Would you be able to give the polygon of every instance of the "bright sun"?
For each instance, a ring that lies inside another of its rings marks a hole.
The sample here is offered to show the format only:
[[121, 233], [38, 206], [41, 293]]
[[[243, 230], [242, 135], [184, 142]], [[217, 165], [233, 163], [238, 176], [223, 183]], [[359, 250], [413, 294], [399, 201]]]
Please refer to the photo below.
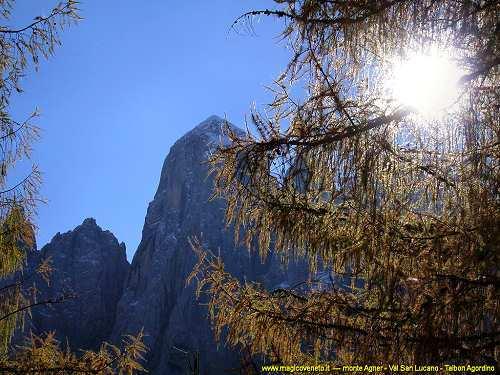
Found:
[[428, 116], [434, 116], [445, 110], [450, 109], [456, 102], [459, 96], [459, 87], [458, 82], [463, 73], [446, 54], [435, 52], [430, 53], [410, 56], [405, 60], [393, 64], [392, 77], [389, 81], [389, 89], [392, 93], [393, 98], [402, 105], [411, 107], [417, 110], [421, 115]]

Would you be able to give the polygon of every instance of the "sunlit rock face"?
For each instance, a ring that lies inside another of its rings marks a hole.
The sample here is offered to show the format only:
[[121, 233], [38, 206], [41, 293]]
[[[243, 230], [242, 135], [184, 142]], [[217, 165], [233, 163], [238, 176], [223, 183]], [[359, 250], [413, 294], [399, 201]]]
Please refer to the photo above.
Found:
[[91, 217], [73, 230], [63, 234], [56, 234], [51, 241], [40, 250], [39, 259], [50, 258], [53, 269], [48, 287], [42, 280], [37, 280], [37, 286], [40, 290], [39, 301], [55, 298], [65, 292], [73, 293], [75, 297], [60, 304], [37, 307], [32, 310], [33, 316], [30, 327], [37, 333], [55, 331], [58, 338], [64, 345], [67, 341], [72, 349], [98, 349], [102, 341], [108, 339], [114, 324], [117, 303], [122, 294], [123, 285], [130, 266], [126, 259], [125, 244], [120, 244], [111, 232], [101, 229]]
[[[262, 264], [258, 256], [252, 255], [245, 249], [235, 246], [233, 232], [225, 228], [224, 218], [225, 202], [221, 200], [209, 201], [214, 183], [208, 175], [206, 160], [209, 149], [226, 140], [221, 137], [221, 127], [224, 121], [220, 117], [212, 116], [185, 135], [173, 145], [164, 163], [158, 188], [153, 201], [149, 205], [142, 233], [142, 239], [134, 257], [123, 295], [118, 305], [116, 322], [112, 337], [116, 342], [123, 333], [135, 333], [144, 328], [147, 344], [150, 349], [147, 366], [152, 374], [185, 374], [190, 356], [199, 353], [202, 374], [222, 374], [226, 369], [239, 367], [239, 357], [236, 353], [216, 344], [207, 317], [207, 306], [201, 306], [195, 298], [194, 285], [186, 285], [186, 278], [193, 268], [196, 258], [188, 242], [189, 237], [198, 236], [206, 247], [221, 254], [228, 270], [237, 277], [260, 281], [268, 285], [276, 285], [283, 280], [283, 273], [272, 257], [266, 264]], [[175, 348], [180, 349], [191, 354], [184, 354]]]

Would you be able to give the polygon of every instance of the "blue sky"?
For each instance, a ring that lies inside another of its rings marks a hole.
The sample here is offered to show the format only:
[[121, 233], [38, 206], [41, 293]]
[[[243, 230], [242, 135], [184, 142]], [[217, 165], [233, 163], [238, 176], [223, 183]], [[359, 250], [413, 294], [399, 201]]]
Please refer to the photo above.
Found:
[[[40, 249], [57, 232], [64, 232], [78, 225], [87, 217], [94, 217], [102, 228], [111, 230], [119, 240], [126, 242], [128, 258], [132, 257], [139, 243], [146, 209], [156, 190], [163, 161], [174, 141], [210, 115], [225, 116], [236, 125], [242, 125], [254, 101], [260, 107], [271, 100], [264, 88], [286, 65], [288, 53], [277, 37], [282, 23], [273, 19], [263, 19], [255, 24], [256, 36], [237, 34], [228, 30], [234, 19], [247, 10], [272, 7], [273, 1], [214, 0], [166, 1], [92, 0], [81, 3], [83, 21], [62, 33], [63, 44], [49, 61], [43, 61], [38, 73], [30, 72], [23, 81], [25, 92], [12, 100], [12, 109], [17, 118], [23, 118], [38, 105], [43, 116], [37, 121], [43, 131], [41, 140], [35, 144], [33, 158], [43, 172], [42, 194], [49, 202], [39, 207], [37, 243]], [[45, 0], [33, 2], [18, 2], [12, 24], [18, 25], [27, 22], [37, 15], [47, 14], [55, 2]]]

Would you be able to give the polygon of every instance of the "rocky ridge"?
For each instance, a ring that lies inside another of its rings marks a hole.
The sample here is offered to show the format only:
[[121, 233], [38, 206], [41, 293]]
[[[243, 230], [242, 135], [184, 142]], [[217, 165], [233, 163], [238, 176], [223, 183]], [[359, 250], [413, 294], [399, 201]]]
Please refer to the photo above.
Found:
[[125, 243], [120, 243], [111, 232], [102, 230], [93, 218], [88, 218], [73, 230], [63, 234], [57, 233], [49, 243], [42, 248], [38, 254], [38, 263], [49, 257], [52, 270], [49, 284], [41, 280], [37, 280], [37, 287], [40, 291], [38, 301], [53, 300], [64, 294], [75, 296], [61, 303], [33, 308], [29, 328], [36, 333], [55, 331], [57, 339], [75, 349], [97, 349], [102, 341], [107, 340], [114, 324], [117, 304], [122, 294], [123, 285], [130, 266], [126, 259]]
[[[185, 374], [195, 356], [200, 359], [200, 374], [218, 374], [240, 367], [240, 353], [215, 342], [210, 326], [207, 308], [195, 299], [194, 285], [186, 285], [186, 278], [197, 261], [187, 239], [197, 236], [208, 249], [220, 252], [227, 270], [240, 279], [256, 281], [268, 286], [285, 286], [298, 281], [300, 272], [292, 266], [286, 272], [272, 254], [263, 265], [260, 258], [235, 244], [233, 231], [225, 225], [225, 202], [221, 200], [209, 200], [213, 187], [213, 180], [208, 174], [207, 156], [211, 149], [221, 142], [228, 142], [222, 131], [224, 120], [212, 115], [174, 143], [164, 161], [157, 191], [148, 207], [142, 232], [142, 238], [130, 266], [125, 259], [125, 247], [108, 231], [103, 231], [93, 219], [88, 219], [72, 231], [56, 235], [39, 253], [39, 260], [50, 256], [55, 270], [49, 287], [39, 282], [43, 297], [51, 297], [66, 291], [74, 292], [77, 298], [63, 304], [37, 309], [29, 326], [36, 332], [56, 331], [59, 339], [70, 344], [71, 348], [97, 348], [102, 341], [119, 342], [124, 334], [135, 334], [142, 329], [146, 335], [146, 343], [149, 348], [146, 365], [150, 374]], [[242, 132], [233, 125], [229, 124], [233, 131]]]

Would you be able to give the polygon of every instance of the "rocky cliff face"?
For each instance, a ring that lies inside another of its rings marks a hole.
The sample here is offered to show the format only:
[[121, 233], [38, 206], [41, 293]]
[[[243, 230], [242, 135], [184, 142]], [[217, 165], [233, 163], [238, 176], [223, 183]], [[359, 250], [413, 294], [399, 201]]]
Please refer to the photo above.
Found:
[[164, 162], [158, 188], [153, 200], [149, 205], [143, 228], [141, 242], [136, 252], [131, 266], [126, 262], [125, 247], [108, 231], [103, 231], [93, 219], [87, 219], [72, 231], [54, 236], [53, 240], [34, 255], [33, 265], [50, 256], [54, 270], [49, 287], [39, 279], [36, 284], [41, 291], [39, 300], [56, 297], [65, 292], [74, 293], [77, 297], [62, 304], [33, 308], [33, 318], [28, 321], [27, 328], [39, 334], [45, 331], [56, 331], [58, 339], [64, 343], [68, 341], [72, 349], [97, 349], [102, 341], [120, 342], [124, 334], [135, 334], [142, 329], [146, 335], [145, 341], [149, 349], [145, 364], [151, 375], [185, 374], [195, 355], [199, 357], [201, 374], [220, 374], [239, 367], [239, 354], [215, 342], [210, 326], [207, 308], [195, 299], [194, 285], [186, 285], [186, 279], [197, 260], [188, 242], [189, 237], [198, 237], [207, 248], [220, 253], [227, 270], [238, 278], [261, 282], [269, 287], [284, 286], [296, 282], [302, 273], [292, 266], [286, 273], [271, 255], [263, 265], [257, 255], [235, 245], [233, 232], [224, 225], [225, 202], [221, 200], [209, 201], [213, 187], [213, 181], [208, 175], [207, 155], [210, 149], [221, 142], [223, 119], [213, 115], [185, 135], [174, 144]]
[[56, 234], [49, 244], [45, 245], [37, 256], [41, 259], [50, 258], [53, 269], [48, 287], [41, 279], [36, 283], [40, 291], [39, 301], [54, 298], [66, 292], [73, 293], [76, 297], [61, 304], [33, 308], [33, 315], [30, 325], [35, 332], [56, 331], [57, 337], [63, 344], [67, 341], [72, 349], [98, 348], [101, 342], [108, 339], [115, 321], [116, 308], [118, 301], [122, 294], [123, 285], [130, 266], [126, 259], [125, 245], [120, 243], [111, 232], [102, 230], [96, 223], [95, 219], [89, 218], [73, 230], [63, 234]]
[[[186, 286], [186, 278], [195, 263], [195, 256], [188, 243], [188, 237], [198, 236], [207, 247], [215, 251], [219, 250], [227, 269], [238, 277], [274, 283], [282, 277], [278, 267], [270, 261], [263, 265], [258, 257], [249, 255], [246, 249], [235, 247], [232, 232], [225, 229], [224, 220], [225, 203], [221, 200], [208, 202], [214, 183], [208, 176], [208, 169], [205, 163], [209, 147], [220, 140], [222, 119], [212, 116], [177, 141], [172, 147], [164, 163], [158, 188], [153, 201], [149, 205], [142, 233], [142, 240], [134, 257], [123, 295], [118, 305], [116, 322], [113, 332], [113, 339], [118, 341], [120, 334], [135, 333], [142, 328], [148, 336], [146, 342], [149, 347], [148, 366], [152, 374], [185, 374], [189, 356], [199, 352], [202, 374], [217, 374], [238, 366], [238, 356], [215, 343], [207, 317], [207, 309], [195, 300], [194, 285]], [[189, 353], [185, 355], [179, 349]]]

